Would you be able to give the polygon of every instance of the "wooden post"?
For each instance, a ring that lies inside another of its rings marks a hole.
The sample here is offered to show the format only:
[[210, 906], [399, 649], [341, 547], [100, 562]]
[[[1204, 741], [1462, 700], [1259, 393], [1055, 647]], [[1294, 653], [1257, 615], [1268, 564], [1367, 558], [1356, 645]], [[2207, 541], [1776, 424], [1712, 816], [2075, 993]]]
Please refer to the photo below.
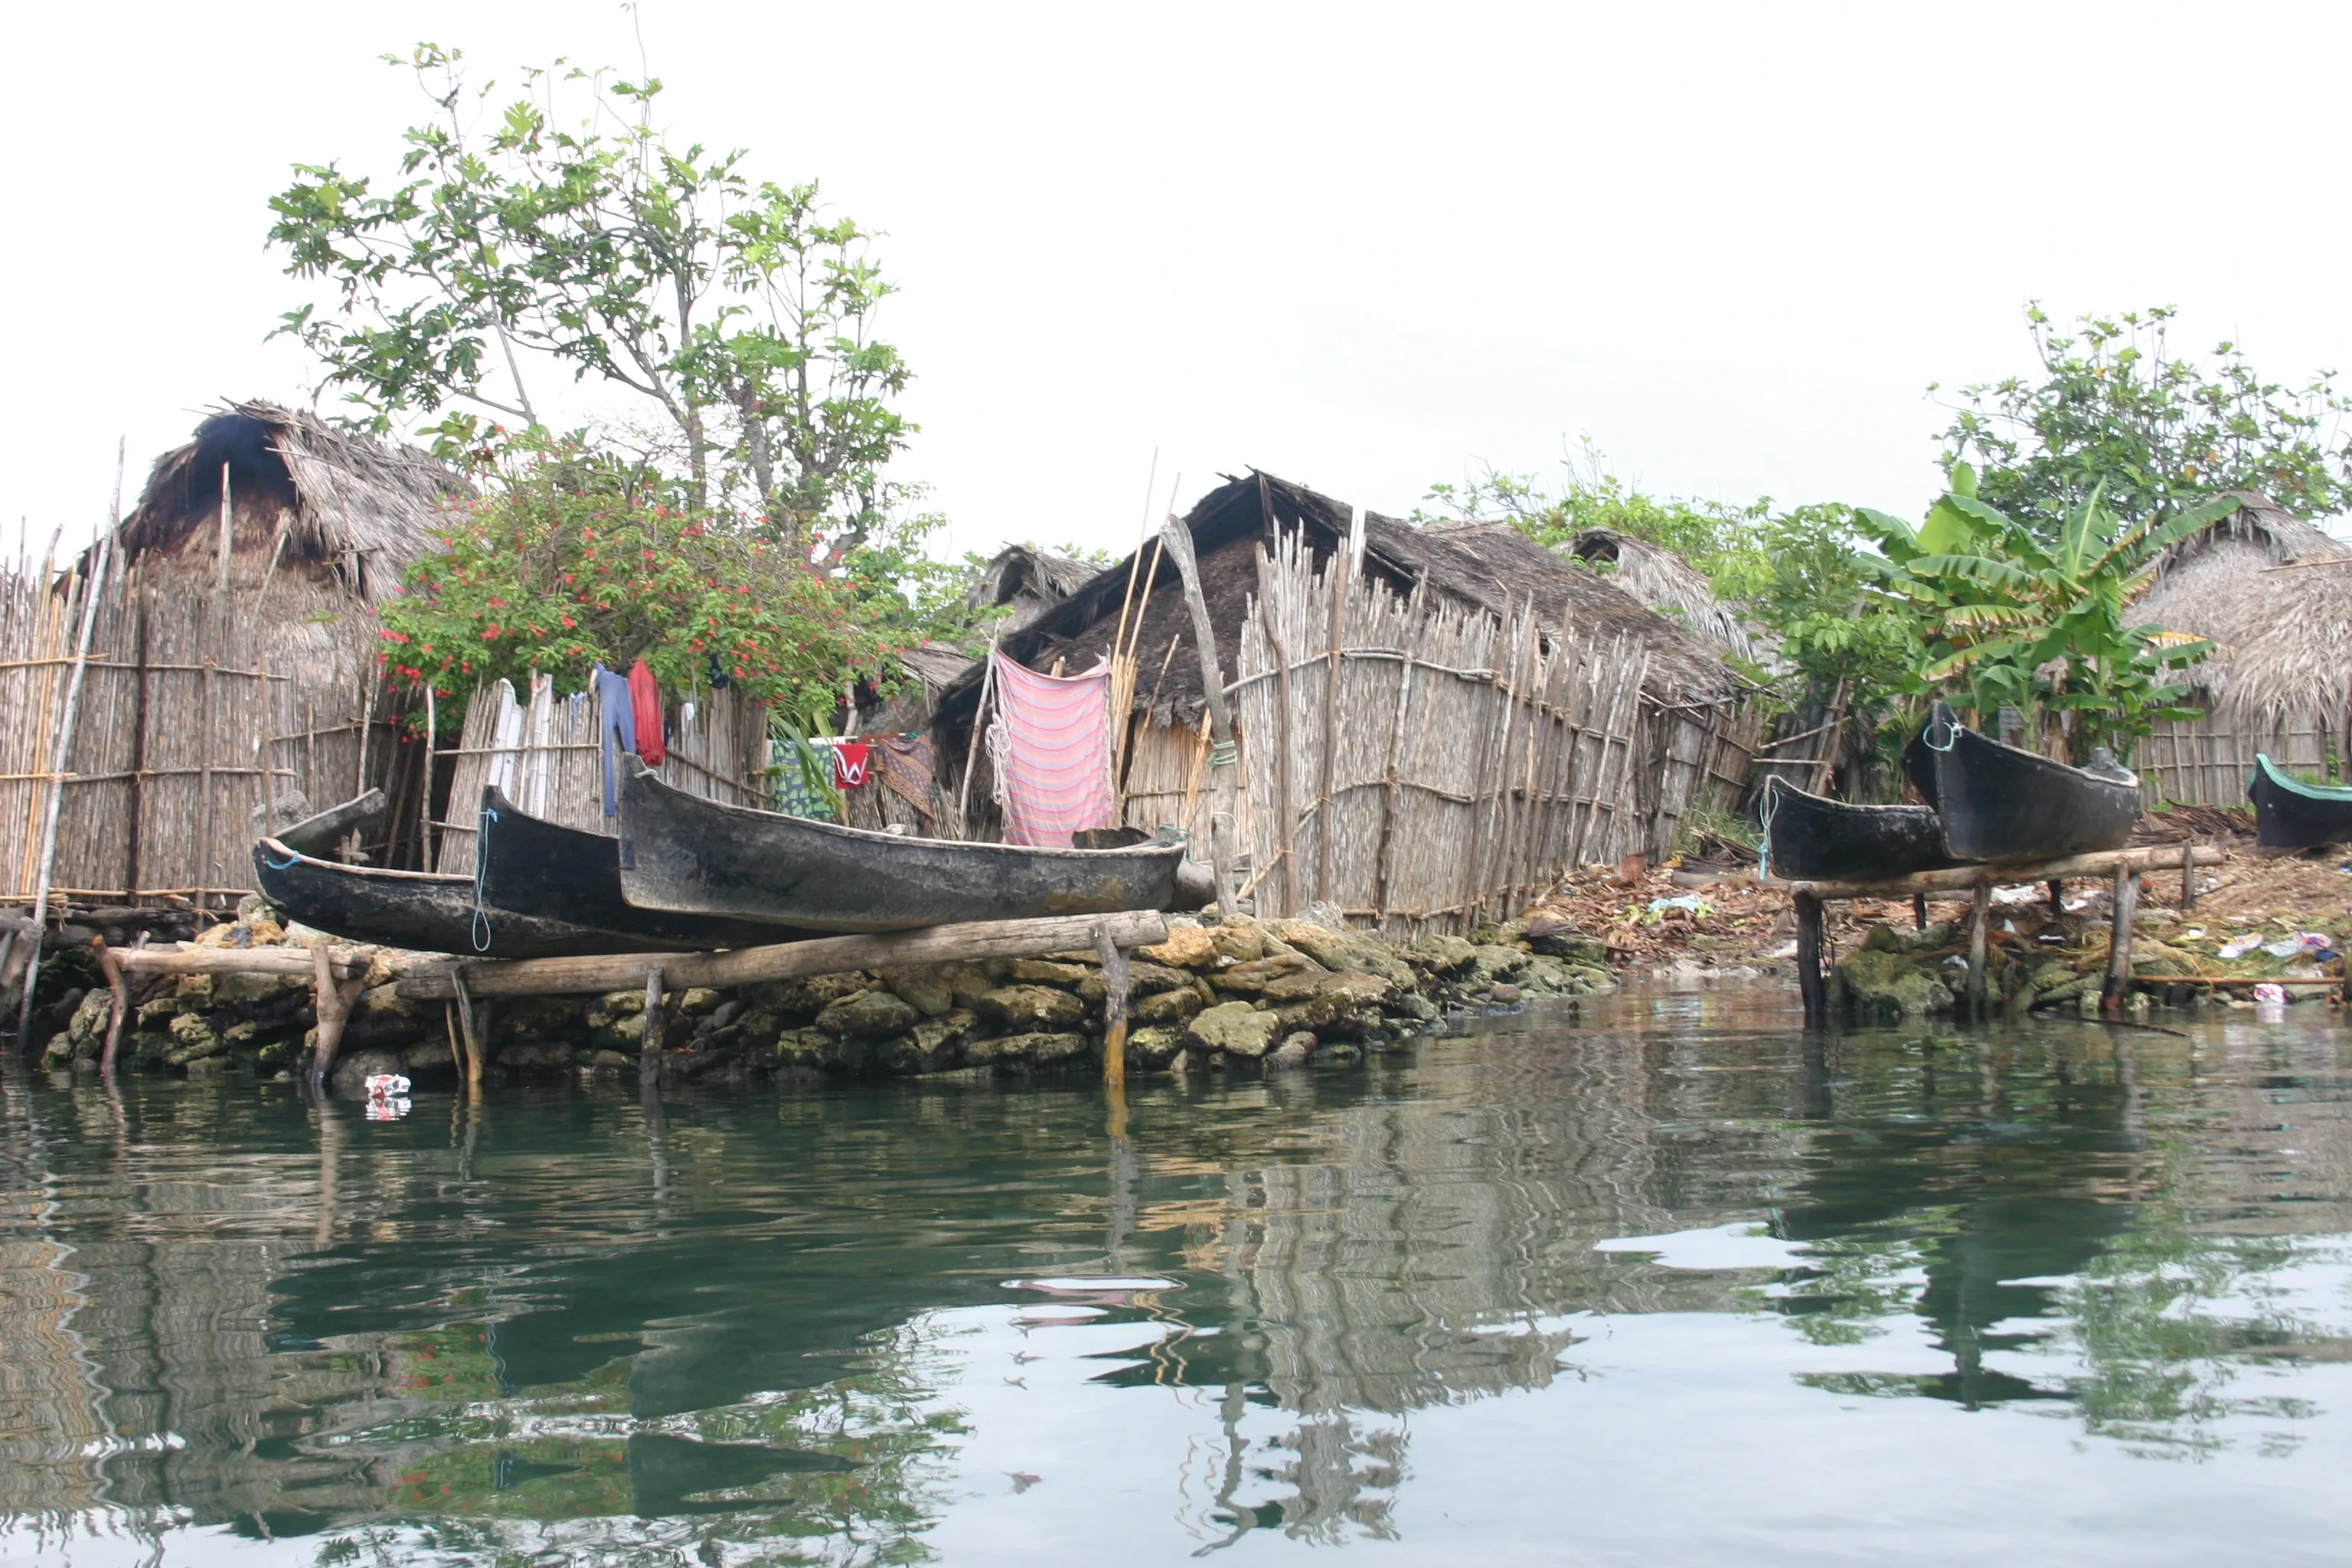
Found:
[[[2195, 871], [2197, 858], [2196, 847], [2193, 843], [2185, 848], [2182, 865], [2182, 884], [2179, 909], [2185, 914], [2193, 909], [2197, 891]], [[2352, 972], [2352, 966], [2347, 966], [2347, 972]]]
[[233, 550], [233, 516], [230, 465], [225, 461], [222, 465], [216, 553], [216, 592], [226, 593], [229, 585], [230, 561]]
[[[1297, 820], [1292, 782], [1292, 752], [1297, 732], [1297, 717], [1293, 705], [1289, 649], [1278, 628], [1276, 609], [1267, 592], [1264, 555], [1259, 556], [1261, 595], [1259, 605], [1262, 625], [1276, 663], [1276, 680], [1280, 710], [1276, 734], [1267, 739], [1275, 746], [1277, 775], [1276, 814], [1275, 852], [1280, 863], [1284, 903], [1283, 915], [1295, 915], [1298, 910], [1293, 837]], [[1255, 873], [1262, 884], [1265, 877], [1262, 869]]]
[[449, 984], [457, 1007], [468, 1084], [478, 1084], [484, 1051], [480, 1017], [469, 991], [467, 964], [452, 965]]
[[644, 1022], [638, 1067], [641, 1082], [658, 1080], [665, 1027], [667, 1001], [664, 990], [664, 968], [656, 963], [647, 971], [645, 992]]
[[135, 672], [126, 837], [124, 895], [133, 908], [142, 904], [142, 847], [149, 693], [149, 649], [151, 601], [135, 565], [125, 576], [125, 603], [134, 615]]
[[425, 743], [421, 795], [419, 832], [422, 847], [422, 868], [430, 871], [437, 869], [433, 834], [435, 824], [430, 813], [437, 749], [436, 707], [434, 688], [428, 679], [425, 692], [426, 711]]
[[1217, 658], [1214, 627], [1201, 585], [1192, 536], [1186, 525], [1171, 512], [1161, 531], [1167, 553], [1176, 561], [1191, 615], [1203, 677], [1203, 694], [1211, 729], [1210, 773], [1215, 792], [1210, 824], [1212, 866], [1215, 872], [1221, 914], [1229, 919], [1238, 912], [1233, 890], [1231, 838], [1234, 829], [1234, 776], [1237, 754]]
[[2116, 875], [2111, 927], [2111, 943], [2107, 973], [2102, 994], [2102, 1009], [2109, 1015], [2120, 1014], [2128, 995], [2131, 979], [2130, 960], [2141, 876], [2137, 868], [2119, 867]]
[[1123, 1089], [1125, 1081], [1125, 1056], [1129, 1025], [1129, 966], [1127, 952], [1117, 945], [1108, 928], [1098, 926], [1094, 932], [1093, 945], [1101, 963], [1106, 991], [1104, 1008], [1105, 1030], [1104, 1079], [1107, 1087]]
[[33, 922], [17, 1029], [18, 1052], [30, 1051], [29, 1029], [41, 954], [42, 932], [52, 887], [62, 795], [69, 768], [79, 697], [89, 659], [95, 618], [114, 543], [114, 531], [110, 532], [98, 548], [96, 563], [85, 583], [76, 651], [51, 761], [34, 906], [30, 912]]
[[101, 936], [94, 940], [92, 946], [97, 963], [107, 983], [111, 999], [110, 1016], [100, 1055], [100, 1065], [101, 1074], [110, 1078], [116, 1064], [119, 1047], [130, 1005], [128, 989], [120, 961]]
[[1912, 899], [1915, 917], [1915, 931], [1924, 931], [1928, 923], [1927, 901], [1925, 894], [1914, 892]]
[[2063, 913], [2063, 880], [2056, 879], [2048, 880], [2049, 913], [2053, 920], [2062, 917]]
[[1327, 672], [1322, 713], [1322, 753], [1318, 801], [1319, 812], [1317, 898], [1333, 901], [1336, 757], [1339, 742], [1339, 689], [1342, 672], [1341, 646], [1344, 639], [1345, 607], [1349, 583], [1343, 552], [1334, 551], [1326, 568], [1331, 579], [1327, 646]]
[[363, 981], [362, 977], [338, 980], [331, 949], [324, 942], [312, 948], [317, 1036], [310, 1077], [313, 1092], [323, 1092], [347, 1023]]
[[1990, 897], [1990, 885], [1981, 883], [1972, 891], [1969, 944], [1968, 1000], [1972, 1016], [1981, 1016], [1987, 1006], [1987, 983]]
[[1792, 899], [1797, 923], [1796, 943], [1798, 976], [1806, 1027], [1821, 1027], [1826, 1021], [1825, 982], [1822, 965], [1823, 902], [1811, 894], [1800, 892]]
[[992, 633], [985, 658], [982, 686], [975, 703], [965, 771], [959, 792], [956, 831], [969, 840], [968, 810], [971, 784], [981, 749], [987, 705], [993, 689], [998, 637]]

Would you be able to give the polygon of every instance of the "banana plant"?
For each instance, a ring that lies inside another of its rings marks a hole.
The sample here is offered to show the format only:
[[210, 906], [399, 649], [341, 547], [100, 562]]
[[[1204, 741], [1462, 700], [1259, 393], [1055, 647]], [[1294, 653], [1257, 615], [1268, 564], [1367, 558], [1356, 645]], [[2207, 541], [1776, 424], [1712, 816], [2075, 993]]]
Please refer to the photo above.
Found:
[[2230, 514], [2239, 503], [2221, 496], [2170, 517], [2126, 523], [2105, 506], [2103, 486], [2068, 513], [2053, 542], [1978, 499], [1973, 470], [1956, 463], [1949, 489], [1916, 527], [1884, 512], [1856, 508], [1857, 519], [1882, 552], [1867, 564], [1874, 590], [1905, 605], [1922, 629], [1907, 695], [1948, 697], [1980, 726], [2006, 706], [2020, 712], [2051, 755], [2082, 763], [2099, 746], [2127, 761], [2133, 745], [2158, 722], [2196, 717], [2181, 673], [2205, 656], [2210, 645], [2129, 621], [2129, 607], [2151, 582], [2156, 560], [2166, 549]]

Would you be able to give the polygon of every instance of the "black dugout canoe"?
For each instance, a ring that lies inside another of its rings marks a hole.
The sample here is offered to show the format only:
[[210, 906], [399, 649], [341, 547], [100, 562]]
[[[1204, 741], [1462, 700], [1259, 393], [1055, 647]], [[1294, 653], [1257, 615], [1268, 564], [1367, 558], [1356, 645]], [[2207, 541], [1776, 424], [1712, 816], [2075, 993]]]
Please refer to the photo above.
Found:
[[464, 956], [520, 959], [663, 950], [663, 944], [575, 923], [477, 904], [475, 880], [469, 876], [362, 868], [315, 858], [273, 839], [262, 839], [253, 849], [258, 889], [265, 899], [300, 923], [354, 942]]
[[645, 909], [630, 904], [623, 894], [618, 838], [549, 822], [523, 811], [495, 786], [483, 787], [476, 849], [485, 903], [520, 915], [548, 918], [625, 936], [661, 950], [705, 950], [762, 945], [820, 933], [797, 931], [768, 923]]
[[1183, 846], [1158, 842], [1100, 851], [936, 840], [862, 830], [701, 798], [665, 784], [638, 760], [624, 755], [620, 809], [620, 879], [627, 901], [642, 909], [722, 916], [843, 932], [915, 929], [942, 923], [1171, 908]]
[[1874, 880], [1956, 865], [1945, 847], [1941, 824], [1932, 807], [1912, 805], [1853, 805], [1812, 795], [1775, 775], [1766, 781], [1761, 814], [1765, 830], [1762, 870], [1765, 877], [1781, 880]]
[[2256, 814], [2258, 845], [2264, 847], [2303, 848], [2352, 842], [2352, 787], [2313, 784], [2284, 772], [2265, 754], [2258, 752], [2246, 791]]
[[1956, 861], [2035, 862], [2120, 848], [2127, 842], [2141, 807], [2138, 779], [2101, 749], [2088, 768], [2078, 768], [1993, 740], [1960, 726], [1948, 705], [1936, 702], [1928, 724], [1904, 752], [1906, 773], [1941, 821], [1945, 849]]

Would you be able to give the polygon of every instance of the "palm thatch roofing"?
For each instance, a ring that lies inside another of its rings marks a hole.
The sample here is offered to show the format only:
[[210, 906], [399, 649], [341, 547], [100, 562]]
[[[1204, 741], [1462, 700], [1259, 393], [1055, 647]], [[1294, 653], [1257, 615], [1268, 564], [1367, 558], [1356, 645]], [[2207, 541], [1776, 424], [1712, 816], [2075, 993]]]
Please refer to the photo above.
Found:
[[121, 542], [127, 557], [192, 555], [209, 570], [215, 555], [223, 467], [228, 469], [234, 509], [232, 552], [248, 562], [276, 557], [280, 572], [310, 569], [338, 575], [351, 591], [373, 606], [397, 592], [404, 568], [436, 547], [434, 531], [446, 505], [475, 493], [452, 469], [421, 450], [345, 433], [311, 414], [254, 399], [229, 405], [205, 418], [189, 442], [158, 458], [137, 505], [122, 523]]
[[2342, 709], [2352, 659], [2352, 547], [2252, 492], [2238, 492], [2239, 510], [2167, 551], [2155, 563], [2155, 582], [2133, 607], [2136, 622], [2211, 641], [2215, 649], [2189, 673], [2194, 685], [2230, 713], [2267, 723], [2292, 713], [2335, 715]]
[[1009, 606], [1009, 614], [999, 625], [1003, 631], [1019, 630], [1032, 624], [1044, 614], [1093, 580], [1103, 569], [1095, 563], [1056, 555], [1029, 544], [1011, 544], [988, 562], [967, 598], [977, 607]]
[[1752, 631], [1733, 609], [1716, 597], [1706, 576], [1679, 555], [1658, 545], [1604, 528], [1590, 528], [1579, 533], [1569, 544], [1569, 553], [1592, 566], [1613, 565], [1608, 575], [1614, 584], [1651, 608], [1678, 620], [1701, 641], [1721, 652], [1751, 658], [1758, 653]]
[[[1498, 614], [1532, 604], [1544, 628], [1599, 640], [1624, 635], [1643, 643], [1649, 651], [1648, 695], [1669, 703], [1711, 703], [1731, 699], [1742, 683], [1722, 659], [1688, 632], [1601, 576], [1547, 550], [1510, 524], [1472, 522], [1423, 528], [1366, 511], [1364, 571], [1402, 595], [1419, 588], [1463, 605]], [[1205, 599], [1218, 637], [1218, 668], [1232, 679], [1246, 602], [1258, 590], [1257, 559], [1262, 544], [1277, 531], [1301, 531], [1319, 559], [1344, 546], [1350, 531], [1351, 508], [1301, 486], [1254, 470], [1207, 493], [1182, 521], [1192, 535]], [[1130, 627], [1140, 666], [1134, 706], [1162, 722], [1196, 723], [1202, 701], [1202, 674], [1179, 574], [1173, 563], [1163, 559], [1135, 584], [1141, 632]], [[1130, 562], [1123, 558], [1000, 645], [1013, 660], [1041, 670], [1060, 658], [1073, 670], [1090, 667], [1108, 655], [1128, 589]], [[936, 709], [944, 731], [968, 734], [982, 673], [974, 668], [940, 695]]]

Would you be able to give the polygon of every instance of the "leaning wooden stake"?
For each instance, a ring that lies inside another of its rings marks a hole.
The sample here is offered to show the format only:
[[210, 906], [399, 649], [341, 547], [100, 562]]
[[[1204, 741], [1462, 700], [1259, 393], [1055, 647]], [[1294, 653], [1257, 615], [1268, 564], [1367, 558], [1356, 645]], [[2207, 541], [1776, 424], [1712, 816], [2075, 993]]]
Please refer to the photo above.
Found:
[[1792, 900], [1797, 921], [1796, 961], [1805, 1026], [1817, 1028], [1826, 1022], [1825, 983], [1822, 969], [1822, 900], [1808, 893], [1799, 892]]
[[130, 1004], [124, 973], [116, 954], [101, 937], [93, 940], [92, 947], [98, 965], [107, 983], [111, 999], [111, 1010], [100, 1059], [100, 1075], [110, 1077], [115, 1068], [120, 1041], [124, 1028]]
[[45, 812], [36, 892], [31, 916], [36, 923], [25, 972], [17, 1032], [18, 1051], [30, 1051], [29, 1024], [36, 994], [41, 953], [41, 922], [46, 921], [53, 881], [59, 816], [83, 681], [89, 660], [94, 623], [120, 522], [118, 493], [116, 522], [98, 549], [96, 562], [86, 587], [76, 648], [54, 751], [50, 759], [49, 788]]
[[656, 963], [646, 973], [644, 1002], [643, 1030], [638, 1067], [641, 1082], [658, 1079], [665, 1029], [667, 1000], [664, 990], [664, 967]]
[[1123, 1088], [1125, 1080], [1125, 1053], [1129, 1027], [1128, 1010], [1129, 985], [1129, 968], [1127, 952], [1117, 944], [1109, 927], [1098, 926], [1094, 932], [1093, 944], [1101, 963], [1106, 991], [1104, 1008], [1105, 1029], [1104, 1079], [1107, 1086]]
[[1986, 1008], [1990, 901], [1990, 886], [1979, 885], [1972, 892], [1969, 929], [1968, 986], [1969, 1005], [1972, 1015], [1980, 1016]]
[[2136, 868], [2123, 867], [2116, 870], [2114, 891], [2108, 969], [2102, 993], [2102, 1010], [2112, 1015], [2122, 1011], [2129, 992], [2131, 977], [2130, 960], [2141, 876]]
[[348, 1020], [363, 982], [362, 978], [338, 979], [331, 952], [324, 943], [313, 948], [314, 1004], [317, 1022], [317, 1035], [310, 1077], [313, 1091], [323, 1090], [340, 1046]]
[[1171, 512], [1161, 531], [1168, 554], [1176, 560], [1191, 615], [1203, 675], [1203, 693], [1211, 728], [1212, 746], [1209, 758], [1214, 795], [1210, 823], [1211, 858], [1215, 876], [1221, 914], [1229, 919], [1238, 912], [1234, 892], [1232, 838], [1234, 828], [1234, 779], [1237, 753], [1217, 658], [1214, 627], [1201, 585], [1192, 536], [1186, 525]]

